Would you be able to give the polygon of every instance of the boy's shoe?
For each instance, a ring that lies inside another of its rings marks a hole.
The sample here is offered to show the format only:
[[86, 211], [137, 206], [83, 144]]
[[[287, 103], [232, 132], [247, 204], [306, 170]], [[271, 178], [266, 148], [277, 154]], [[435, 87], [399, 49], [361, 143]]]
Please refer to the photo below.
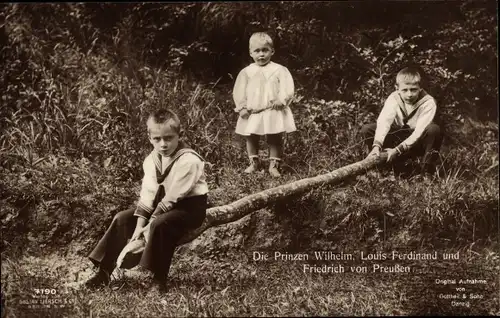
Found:
[[438, 171], [433, 172], [431, 171], [424, 171], [419, 174], [425, 179], [427, 179], [431, 180], [440, 179], [440, 175], [439, 175]]
[[402, 179], [409, 179], [419, 173], [417, 168], [416, 170], [412, 163], [413, 162], [400, 162], [393, 165], [393, 169], [395, 177]]
[[256, 172], [258, 169], [258, 158], [257, 156], [253, 156], [251, 157], [250, 158], [250, 165], [246, 168], [244, 172], [248, 174], [250, 174]]
[[152, 283], [152, 288], [150, 289], [154, 290], [152, 291], [160, 294], [166, 293], [168, 291], [167, 286], [167, 281], [165, 277], [161, 277], [156, 275], [154, 275]]
[[274, 177], [280, 177], [281, 175], [278, 169], [279, 167], [279, 160], [275, 159], [271, 159], [270, 162], [269, 169], [269, 173]]
[[85, 286], [88, 288], [97, 288], [101, 287], [108, 286], [110, 282], [110, 277], [108, 273], [101, 269], [89, 279], [85, 282]]
[[168, 292], [168, 288], [167, 287], [166, 282], [162, 282], [156, 281], [153, 284], [151, 289], [152, 289], [154, 293], [163, 294]]
[[432, 164], [424, 164], [421, 166], [420, 173], [423, 175], [435, 177], [439, 177], [439, 171], [440, 170], [436, 169], [436, 166]]

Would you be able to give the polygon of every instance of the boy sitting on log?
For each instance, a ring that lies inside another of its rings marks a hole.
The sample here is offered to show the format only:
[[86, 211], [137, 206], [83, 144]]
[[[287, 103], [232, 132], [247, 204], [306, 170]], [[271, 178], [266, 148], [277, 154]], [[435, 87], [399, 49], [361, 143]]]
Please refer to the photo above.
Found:
[[118, 256], [127, 243], [138, 239], [143, 235], [147, 238], [145, 247], [141, 257], [139, 265], [153, 272], [154, 288], [161, 292], [166, 291], [166, 281], [174, 251], [180, 238], [188, 232], [202, 225], [206, 216], [208, 187], [205, 179], [204, 162], [196, 152], [188, 147], [180, 139], [181, 133], [181, 125], [178, 116], [169, 110], [164, 109], [151, 113], [147, 121], [149, 140], [154, 149], [145, 159], [143, 163], [144, 174], [139, 201], [136, 207], [117, 213], [108, 229], [89, 256], [90, 259], [100, 270], [84, 284], [88, 287], [96, 287], [108, 285], [110, 281], [110, 275], [114, 270]]
[[423, 154], [423, 159], [420, 168], [420, 174], [434, 174], [436, 170], [436, 163], [442, 140], [441, 128], [435, 123], [436, 105], [435, 99], [421, 88], [422, 75], [417, 68], [407, 67], [398, 72], [396, 79], [395, 91], [388, 96], [376, 122], [364, 125], [360, 132], [366, 144], [371, 150], [367, 156], [378, 156], [385, 146], [387, 153], [387, 162], [392, 162], [400, 165], [410, 157], [418, 156]]

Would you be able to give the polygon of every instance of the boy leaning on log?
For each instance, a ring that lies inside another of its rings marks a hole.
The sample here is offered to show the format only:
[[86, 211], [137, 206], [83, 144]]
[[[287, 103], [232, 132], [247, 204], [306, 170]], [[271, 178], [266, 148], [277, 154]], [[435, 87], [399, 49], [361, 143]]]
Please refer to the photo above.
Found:
[[434, 174], [436, 170], [436, 162], [439, 157], [439, 152], [443, 137], [440, 127], [435, 123], [436, 105], [434, 98], [421, 88], [422, 77], [418, 68], [408, 67], [398, 72], [396, 79], [395, 91], [388, 96], [380, 113], [376, 123], [364, 125], [360, 132], [365, 143], [370, 150], [368, 156], [378, 156], [384, 146], [387, 153], [387, 161], [392, 163], [399, 168], [408, 158], [423, 155], [419, 173], [424, 174]]
[[140, 266], [153, 272], [153, 288], [160, 292], [166, 292], [166, 282], [174, 251], [180, 238], [191, 230], [200, 226], [206, 217], [208, 187], [205, 179], [204, 162], [198, 154], [184, 143], [180, 138], [182, 134], [180, 121], [177, 115], [169, 110], [163, 109], [151, 113], [147, 121], [147, 128], [150, 142], [154, 149], [146, 158], [143, 163], [144, 175], [139, 200], [136, 207], [117, 213], [114, 217], [106, 232], [89, 256], [90, 260], [99, 268], [98, 272], [85, 283], [87, 287], [92, 288], [108, 285], [110, 281], [110, 276], [124, 247], [145, 237], [145, 245], [139, 262]]

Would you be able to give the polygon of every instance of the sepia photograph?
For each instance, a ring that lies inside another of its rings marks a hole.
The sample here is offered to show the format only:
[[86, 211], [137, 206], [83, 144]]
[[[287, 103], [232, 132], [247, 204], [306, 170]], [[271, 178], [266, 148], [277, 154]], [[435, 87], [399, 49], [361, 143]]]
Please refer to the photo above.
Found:
[[498, 105], [498, 3], [492, 0], [353, 0], [347, 1], [152, 2], [6, 3], [0, 4], [0, 131], [1, 317], [127, 317], [442, 316], [500, 316], [499, 122]]

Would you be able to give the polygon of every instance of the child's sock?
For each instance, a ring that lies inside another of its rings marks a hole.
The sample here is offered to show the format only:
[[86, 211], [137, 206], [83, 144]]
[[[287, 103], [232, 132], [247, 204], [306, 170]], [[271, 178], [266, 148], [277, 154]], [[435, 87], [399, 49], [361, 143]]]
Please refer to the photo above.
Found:
[[274, 177], [280, 177], [281, 175], [278, 169], [281, 159], [273, 157], [271, 157], [270, 160], [269, 169], [269, 173]]

